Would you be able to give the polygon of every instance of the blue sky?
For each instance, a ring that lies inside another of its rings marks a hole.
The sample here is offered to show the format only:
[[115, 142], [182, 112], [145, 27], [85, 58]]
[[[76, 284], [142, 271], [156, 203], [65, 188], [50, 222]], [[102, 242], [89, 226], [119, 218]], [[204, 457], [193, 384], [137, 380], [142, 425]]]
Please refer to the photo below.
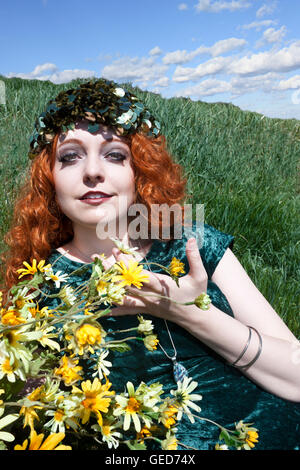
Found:
[[175, 0], [114, 0], [110, 1], [92, 0], [3, 0], [0, 11], [1, 74], [8, 77], [17, 76], [30, 79], [49, 80], [55, 83], [65, 83], [75, 78], [104, 77], [123, 83], [129, 81], [143, 89], [160, 93], [163, 97], [183, 96], [209, 102], [231, 102], [241, 108], [258, 112], [270, 117], [293, 118], [300, 119], [300, 39], [299, 35], [300, 0], [187, 0], [182, 2]]

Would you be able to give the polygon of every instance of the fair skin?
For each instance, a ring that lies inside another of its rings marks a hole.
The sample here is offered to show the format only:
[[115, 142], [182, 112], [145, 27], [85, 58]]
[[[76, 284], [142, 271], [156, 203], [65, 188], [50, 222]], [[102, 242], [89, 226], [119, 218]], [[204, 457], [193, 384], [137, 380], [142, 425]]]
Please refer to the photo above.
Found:
[[[77, 123], [75, 129], [59, 136], [53, 173], [57, 200], [63, 212], [73, 223], [74, 237], [71, 242], [58, 249], [63, 253], [68, 250], [70, 258], [78, 261], [91, 262], [91, 257], [95, 254], [104, 253], [110, 263], [114, 262], [112, 251], [114, 244], [108, 237], [100, 239], [97, 233], [97, 227], [110, 226], [112, 231], [111, 236], [116, 236], [125, 243], [129, 244], [126, 221], [128, 207], [133, 203], [135, 190], [133, 169], [131, 165], [131, 153], [125, 139], [116, 135], [109, 129], [102, 127], [99, 132], [92, 134], [87, 131], [87, 124], [84, 120]], [[80, 198], [89, 191], [99, 191], [110, 196], [97, 205], [88, 205]], [[145, 241], [142, 247], [142, 252], [149, 250], [149, 242]]]
[[[127, 315], [136, 315], [142, 312], [174, 322], [214, 350], [229, 362], [233, 362], [241, 353], [248, 338], [248, 325], [255, 327], [260, 333], [263, 343], [262, 352], [257, 361], [243, 373], [266, 390], [288, 400], [300, 402], [300, 364], [292, 359], [292, 353], [298, 341], [253, 283], [229, 247], [213, 272], [212, 281], [217, 284], [226, 297], [234, 314], [234, 319], [211, 304], [208, 311], [203, 311], [194, 305], [183, 306], [182, 302], [192, 301], [202, 292], [206, 292], [208, 277], [202, 262], [198, 247], [194, 240], [189, 239], [186, 246], [186, 253], [190, 271], [179, 279], [180, 290], [168, 275], [148, 272], [149, 282], [140, 289], [130, 287], [122, 305], [117, 306], [111, 311], [112, 316]], [[107, 256], [106, 267], [122, 259], [127, 264], [132, 255], [122, 255], [109, 239], [99, 240], [95, 229], [98, 223], [107, 222], [106, 204], [113, 204], [115, 208], [120, 198], [126, 197], [129, 206], [134, 200], [134, 176], [130, 161], [130, 149], [122, 139], [116, 137], [111, 131], [105, 133], [89, 134], [82, 123], [73, 131], [69, 131], [64, 142], [71, 138], [80, 138], [82, 143], [75, 148], [62, 145], [62, 138], [58, 144], [57, 157], [53, 171], [57, 197], [63, 212], [73, 221], [74, 239], [59, 250], [69, 249], [69, 257], [85, 262], [90, 262], [96, 253], [103, 253]], [[77, 198], [91, 189], [98, 190], [113, 195], [112, 199], [97, 206], [88, 206]], [[259, 345], [257, 334], [253, 332], [251, 341], [240, 365], [247, 364], [255, 355]], [[66, 149], [79, 152], [71, 164], [59, 162], [59, 158]], [[127, 155], [121, 163], [112, 162], [110, 152], [114, 153], [118, 149]], [[138, 259], [142, 259], [149, 250], [152, 242], [144, 242]], [[125, 243], [138, 246], [129, 239], [128, 233], [124, 230], [120, 237]], [[117, 213], [118, 223], [125, 215], [125, 208]], [[161, 297], [169, 297], [177, 303]]]

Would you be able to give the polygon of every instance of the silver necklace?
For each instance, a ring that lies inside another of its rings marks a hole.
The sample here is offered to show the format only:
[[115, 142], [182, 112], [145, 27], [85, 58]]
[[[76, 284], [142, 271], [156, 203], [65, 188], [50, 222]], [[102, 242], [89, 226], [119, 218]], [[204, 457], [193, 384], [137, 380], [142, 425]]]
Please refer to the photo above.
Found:
[[[159, 341], [158, 344], [160, 348], [167, 358], [171, 361], [172, 361], [173, 367], [173, 374], [175, 382], [182, 381], [184, 378], [188, 376], [188, 372], [186, 368], [179, 362], [177, 360], [177, 350], [174, 343], [171, 333], [169, 329], [168, 323], [166, 319], [164, 319], [165, 326], [169, 336], [170, 341], [172, 345], [174, 354], [171, 356], [167, 353]], [[144, 258], [148, 264], [149, 269], [153, 274], [153, 272], [149, 263], [146, 255], [144, 255]]]

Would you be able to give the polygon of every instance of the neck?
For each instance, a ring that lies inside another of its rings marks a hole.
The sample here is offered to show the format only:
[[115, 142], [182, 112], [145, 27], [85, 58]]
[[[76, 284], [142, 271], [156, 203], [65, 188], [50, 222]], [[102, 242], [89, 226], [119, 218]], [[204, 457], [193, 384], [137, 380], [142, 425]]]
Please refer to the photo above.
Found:
[[[98, 238], [95, 228], [88, 229], [79, 225], [73, 224], [74, 238], [62, 248], [68, 250], [70, 255], [77, 258], [86, 263], [92, 262], [92, 256], [98, 254], [96, 255], [104, 254], [106, 258], [114, 261], [112, 250], [116, 246], [112, 240], [107, 235], [107, 238], [101, 239]], [[127, 246], [132, 247], [137, 247], [139, 251], [141, 258], [143, 258], [149, 250], [152, 244], [150, 240], [131, 240], [126, 229], [122, 233], [118, 233], [118, 239]]]

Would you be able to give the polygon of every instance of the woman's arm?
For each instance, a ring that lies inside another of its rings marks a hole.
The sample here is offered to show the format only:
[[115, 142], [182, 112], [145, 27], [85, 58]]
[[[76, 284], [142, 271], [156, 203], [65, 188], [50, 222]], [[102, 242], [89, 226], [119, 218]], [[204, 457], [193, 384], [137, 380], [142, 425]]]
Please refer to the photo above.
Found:
[[[197, 316], [189, 315], [189, 325], [182, 325], [194, 335], [221, 355], [231, 363], [235, 361], [243, 350], [247, 342], [249, 331], [247, 325], [255, 327], [261, 335], [262, 341], [262, 351], [257, 361], [243, 373], [267, 390], [283, 398], [294, 401], [300, 401], [300, 363], [294, 360], [295, 345], [300, 344], [271, 306], [253, 283], [231, 250], [227, 249], [224, 255], [218, 264], [214, 273], [212, 279], [226, 296], [234, 314], [234, 318], [227, 315], [212, 305], [208, 311]], [[259, 347], [259, 340], [257, 334], [253, 331], [248, 349], [237, 365], [244, 365], [248, 363], [254, 358]]]
[[[232, 252], [228, 248], [218, 264], [212, 277], [212, 281], [216, 283], [227, 298], [234, 313], [234, 318], [212, 305], [206, 312], [193, 305], [181, 305], [185, 302], [193, 300], [202, 292], [207, 290], [207, 277], [196, 242], [190, 240], [185, 248], [190, 269], [188, 274], [180, 278], [179, 289], [170, 277], [162, 274], [149, 273], [149, 283], [140, 290], [132, 287], [128, 290], [133, 293], [125, 296], [122, 306], [118, 306], [111, 311], [113, 316], [130, 314], [147, 313], [176, 323], [219, 354], [230, 363], [234, 362], [239, 356], [247, 343], [249, 332], [248, 325], [257, 329], [262, 339], [262, 351], [256, 362], [248, 368], [241, 371], [264, 389], [281, 397], [296, 402], [300, 402], [300, 362], [294, 360], [295, 345], [300, 347], [299, 343], [267, 301], [255, 286]], [[238, 365], [246, 365], [255, 357], [259, 347], [259, 338], [254, 330], [249, 346]], [[159, 297], [166, 296], [177, 301], [175, 304]], [[125, 255], [116, 255], [116, 259], [126, 259]], [[138, 295], [137, 299], [134, 294]]]

